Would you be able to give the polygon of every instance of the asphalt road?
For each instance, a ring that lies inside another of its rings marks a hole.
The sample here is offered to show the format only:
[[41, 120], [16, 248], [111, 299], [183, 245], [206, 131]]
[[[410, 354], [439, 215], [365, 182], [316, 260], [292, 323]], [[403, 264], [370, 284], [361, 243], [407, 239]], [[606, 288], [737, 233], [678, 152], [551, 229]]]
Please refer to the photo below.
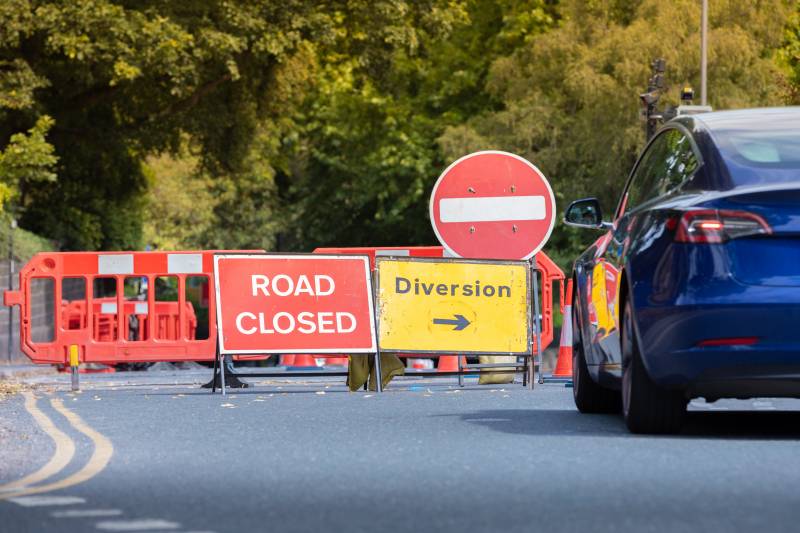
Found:
[[[96, 531], [281, 531], [637, 531], [797, 531], [800, 518], [800, 400], [694, 402], [686, 431], [675, 437], [631, 436], [618, 416], [580, 415], [572, 405], [571, 390], [561, 385], [538, 386], [533, 393], [517, 385], [479, 387], [472, 380], [460, 391], [453, 380], [399, 381], [383, 394], [346, 392], [337, 382], [259, 380], [260, 386], [223, 397], [195, 387], [209, 372], [186, 371], [85, 377], [82, 394], [67, 393], [66, 376], [31, 378], [38, 385], [34, 395], [16, 395], [0, 403], [0, 483], [12, 482], [54, 462], [69, 460], [61, 469], [33, 486], [55, 485], [55, 489], [26, 495], [23, 488], [0, 493], [0, 532]], [[54, 441], [30, 415], [33, 406], [67, 438]]]

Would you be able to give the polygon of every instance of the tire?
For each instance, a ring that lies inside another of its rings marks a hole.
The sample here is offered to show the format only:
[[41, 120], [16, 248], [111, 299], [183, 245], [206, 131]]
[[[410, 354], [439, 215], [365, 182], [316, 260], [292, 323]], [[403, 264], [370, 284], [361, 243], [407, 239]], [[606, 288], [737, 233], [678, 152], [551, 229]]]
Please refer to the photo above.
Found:
[[581, 413], [619, 413], [621, 409], [621, 397], [619, 392], [605, 388], [596, 383], [589, 374], [585, 356], [581, 333], [575, 313], [577, 312], [577, 302], [573, 302], [572, 310], [573, 336], [573, 397], [576, 406]]
[[674, 433], [679, 431], [685, 418], [688, 401], [681, 391], [671, 391], [662, 388], [652, 381], [645, 368], [636, 337], [633, 332], [633, 320], [629, 301], [625, 306], [622, 333], [623, 380], [622, 384], [623, 414], [628, 429], [634, 433], [648, 433], [653, 434]]

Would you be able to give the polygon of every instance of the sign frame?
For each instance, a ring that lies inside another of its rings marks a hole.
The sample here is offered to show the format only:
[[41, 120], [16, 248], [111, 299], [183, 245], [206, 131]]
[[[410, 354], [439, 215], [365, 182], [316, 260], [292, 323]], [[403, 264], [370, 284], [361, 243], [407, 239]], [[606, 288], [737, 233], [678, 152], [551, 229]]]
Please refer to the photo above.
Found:
[[[544, 247], [549, 240], [555, 227], [557, 208], [555, 197], [551, 184], [543, 172], [534, 164], [523, 157], [513, 153], [500, 150], [482, 150], [465, 155], [452, 162], [438, 177], [431, 191], [428, 209], [432, 228], [439, 242], [448, 253], [455, 257], [463, 257], [456, 252], [441, 234], [437, 224], [437, 214], [434, 209], [436, 195], [440, 185], [453, 168], [469, 159], [486, 155], [497, 155], [510, 157], [517, 160], [532, 169], [537, 176], [541, 178], [547, 190], [552, 209], [552, 218], [547, 231], [541, 242], [530, 252], [524, 257], [516, 259], [522, 261], [528, 261], [535, 257]], [[482, 257], [487, 259], [490, 257]]]
[[375, 266], [375, 311], [377, 315], [380, 305], [380, 263], [387, 262], [422, 263], [447, 263], [503, 265], [524, 266], [526, 274], [526, 352], [471, 351], [458, 349], [436, 350], [399, 350], [392, 348], [384, 348], [380, 346], [381, 333], [380, 328], [381, 322], [380, 317], [376, 317], [375, 329], [379, 351], [383, 353], [409, 354], [448, 355], [456, 353], [460, 355], [502, 355], [532, 357], [531, 351], [533, 330], [531, 303], [533, 289], [531, 283], [531, 263], [527, 260], [506, 260], [478, 259], [454, 257], [412, 257], [390, 256], [377, 256]]
[[[373, 285], [369, 260], [369, 256], [364, 254], [315, 254], [274, 252], [256, 253], [245, 252], [241, 253], [222, 253], [214, 255], [214, 267], [213, 271], [215, 295], [218, 352], [220, 357], [243, 354], [252, 355], [295, 354], [355, 354], [368, 355], [378, 353], [377, 325], [375, 310], [375, 289]], [[220, 259], [261, 259], [265, 258], [303, 260], [333, 259], [338, 260], [360, 260], [364, 262], [365, 268], [365, 276], [369, 315], [369, 326], [371, 337], [371, 348], [360, 348], [356, 349], [346, 348], [288, 349], [283, 348], [279, 349], [256, 350], [226, 349], [224, 345], [224, 333], [222, 327], [221, 303], [218, 265]]]

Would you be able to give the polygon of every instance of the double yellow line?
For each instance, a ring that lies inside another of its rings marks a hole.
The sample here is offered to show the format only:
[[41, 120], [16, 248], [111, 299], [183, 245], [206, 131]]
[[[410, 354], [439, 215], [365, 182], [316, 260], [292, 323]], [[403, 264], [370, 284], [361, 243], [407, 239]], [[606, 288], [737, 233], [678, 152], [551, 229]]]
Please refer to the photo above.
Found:
[[94, 446], [93, 453], [85, 465], [78, 471], [60, 480], [42, 484], [38, 484], [56, 476], [68, 466], [75, 454], [75, 442], [55, 425], [37, 406], [37, 399], [33, 393], [24, 391], [26, 409], [41, 428], [55, 442], [55, 450], [49, 461], [38, 470], [18, 480], [0, 486], [0, 500], [43, 493], [65, 488], [85, 482], [100, 473], [108, 464], [113, 454], [113, 445], [109, 439], [92, 428], [77, 415], [65, 407], [61, 399], [50, 399], [50, 405], [59, 413], [65, 417], [72, 427], [89, 438]]

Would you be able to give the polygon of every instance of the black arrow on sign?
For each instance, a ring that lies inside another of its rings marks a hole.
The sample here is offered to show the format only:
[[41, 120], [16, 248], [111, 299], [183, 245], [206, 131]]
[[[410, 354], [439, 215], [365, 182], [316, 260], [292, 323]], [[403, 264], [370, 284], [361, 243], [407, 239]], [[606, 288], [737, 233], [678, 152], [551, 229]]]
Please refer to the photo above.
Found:
[[455, 314], [455, 319], [435, 318], [433, 320], [433, 324], [440, 325], [451, 325], [455, 326], [453, 331], [460, 331], [466, 328], [471, 323], [463, 315], [459, 314]]

